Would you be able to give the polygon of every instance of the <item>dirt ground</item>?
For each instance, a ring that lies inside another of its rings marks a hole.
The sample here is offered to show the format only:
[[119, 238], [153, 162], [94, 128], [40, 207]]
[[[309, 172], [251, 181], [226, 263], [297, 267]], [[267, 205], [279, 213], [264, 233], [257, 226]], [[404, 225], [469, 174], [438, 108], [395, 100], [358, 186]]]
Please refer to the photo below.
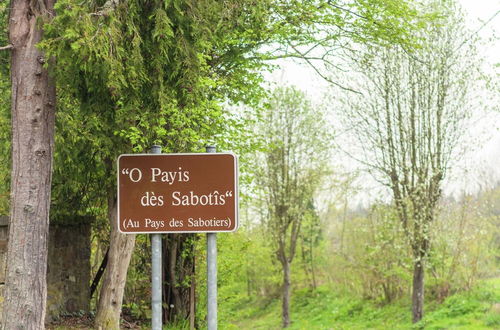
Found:
[[[90, 330], [94, 329], [93, 325], [94, 321], [93, 317], [86, 315], [84, 316], [65, 316], [61, 317], [58, 321], [52, 322], [47, 325], [46, 329], [55, 330], [83, 329], [87, 329]], [[121, 329], [125, 329], [140, 330], [142, 322], [125, 317], [121, 323]]]

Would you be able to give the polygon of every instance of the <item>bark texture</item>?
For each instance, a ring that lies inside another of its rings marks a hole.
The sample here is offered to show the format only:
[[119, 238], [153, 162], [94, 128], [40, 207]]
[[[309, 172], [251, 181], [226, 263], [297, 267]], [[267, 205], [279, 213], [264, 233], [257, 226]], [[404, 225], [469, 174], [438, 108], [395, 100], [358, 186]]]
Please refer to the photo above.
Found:
[[416, 261], [414, 265], [413, 278], [413, 284], [412, 289], [413, 287], [412, 298], [412, 322], [414, 323], [418, 322], [422, 319], [423, 315], [424, 297], [424, 270], [423, 265], [421, 261]]
[[[301, 226], [300, 222], [296, 221], [292, 223], [289, 231], [290, 237], [290, 242], [288, 247], [286, 243], [287, 229], [282, 227], [282, 231], [278, 238], [278, 242], [277, 257], [281, 264], [283, 273], [282, 300], [282, 324], [284, 329], [291, 324], [290, 313], [291, 291], [291, 265], [296, 253], [296, 248]], [[287, 218], [283, 213], [282, 218]]]
[[124, 291], [126, 282], [127, 272], [135, 243], [135, 234], [121, 234], [117, 227], [117, 203], [114, 194], [108, 199], [108, 209], [111, 228], [109, 255], [108, 264], [104, 275], [104, 279], [100, 293], [95, 324], [95, 328], [101, 330], [116, 330], [120, 329], [120, 320]]
[[11, 200], [7, 265], [2, 329], [44, 329], [47, 290], [46, 281], [51, 180], [54, 138], [55, 102], [55, 85], [43, 65], [46, 61], [42, 52], [35, 47], [44, 35], [39, 20], [43, 18], [51, 18], [55, 0], [12, 0], [10, 5], [9, 34], [11, 49], [12, 117], [12, 147]]
[[283, 328], [287, 328], [290, 324], [290, 310], [291, 288], [291, 280], [290, 273], [291, 269], [290, 264], [287, 260], [282, 264], [283, 268], [283, 286], [282, 309], [282, 316]]

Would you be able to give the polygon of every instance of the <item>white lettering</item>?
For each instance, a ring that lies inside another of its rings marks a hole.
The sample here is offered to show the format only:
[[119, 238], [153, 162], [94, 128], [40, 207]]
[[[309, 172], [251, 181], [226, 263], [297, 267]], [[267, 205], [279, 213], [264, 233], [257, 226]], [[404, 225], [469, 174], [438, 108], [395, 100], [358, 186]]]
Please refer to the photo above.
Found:
[[151, 169], [152, 171], [152, 180], [150, 181], [155, 182], [156, 182], [156, 177], [160, 175], [161, 174], [161, 170], [158, 168], [153, 168]]
[[218, 191], [214, 191], [208, 194], [197, 195], [192, 191], [189, 192], [189, 194], [182, 194], [178, 191], [176, 191], [171, 194], [173, 199], [172, 204], [174, 206], [195, 206], [199, 205], [206, 206], [208, 205], [213, 206], [225, 205], [227, 197], [232, 197], [232, 191], [229, 191], [224, 194], [220, 194]]
[[181, 201], [179, 197], [180, 193], [179, 191], [176, 191], [172, 193], [172, 198], [176, 201], [172, 201], [172, 205], [175, 206], [179, 206], [181, 203]]
[[[134, 169], [130, 170], [129, 175], [130, 180], [134, 182], [139, 182], [142, 178], [142, 174], [141, 170], [137, 168], [132, 168]], [[137, 172], [137, 177], [135, 180], [133, 176], [134, 171]]]
[[174, 218], [172, 218], [169, 223], [169, 226], [172, 227], [182, 227], [183, 225], [183, 221], [181, 220], [177, 220]]
[[156, 220], [148, 218], [146, 218], [145, 221], [145, 227], [150, 228], [157, 229], [165, 227], [165, 221], [163, 220]]
[[210, 219], [204, 219], [200, 218], [196, 219], [190, 218], [188, 220], [188, 227], [225, 227], [229, 228], [231, 223], [229, 219], [218, 219], [214, 218]]
[[146, 192], [146, 194], [145, 195], [141, 197], [141, 205], [144, 206], [154, 206], [152, 207], [159, 206], [163, 206], [164, 204], [163, 196], [162, 195], [158, 196], [155, 196], [155, 192]]
[[[189, 171], [183, 171], [181, 167], [180, 166], [178, 171], [163, 171], [159, 168], [151, 168], [151, 182], [157, 182], [157, 178], [161, 180], [161, 182], [165, 182], [169, 184], [170, 185], [174, 184], [176, 182], [185, 182], [189, 181]], [[142, 177], [142, 172], [141, 174], [141, 179]], [[133, 181], [136, 182], [138, 181]]]

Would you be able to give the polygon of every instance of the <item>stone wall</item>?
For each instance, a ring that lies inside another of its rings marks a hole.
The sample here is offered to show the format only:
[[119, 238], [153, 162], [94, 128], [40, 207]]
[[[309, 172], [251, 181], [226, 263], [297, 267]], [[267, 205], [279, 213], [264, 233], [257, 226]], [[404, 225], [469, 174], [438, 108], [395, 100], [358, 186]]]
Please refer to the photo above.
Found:
[[[47, 279], [48, 284], [47, 291], [47, 310], [46, 321], [52, 321], [62, 315], [89, 311], [90, 299], [90, 240], [91, 228], [89, 223], [74, 225], [50, 225], [48, 258]], [[5, 273], [8, 232], [8, 217], [0, 216], [0, 304], [3, 300], [1, 296], [5, 282]], [[0, 307], [0, 319], [1, 317], [1, 305]]]
[[90, 234], [91, 236], [90, 224], [80, 224], [75, 226], [65, 226], [59, 225], [50, 227], [48, 266], [47, 274], [48, 288], [47, 320], [56, 318], [62, 314], [71, 314], [79, 312], [88, 312], [90, 305]]

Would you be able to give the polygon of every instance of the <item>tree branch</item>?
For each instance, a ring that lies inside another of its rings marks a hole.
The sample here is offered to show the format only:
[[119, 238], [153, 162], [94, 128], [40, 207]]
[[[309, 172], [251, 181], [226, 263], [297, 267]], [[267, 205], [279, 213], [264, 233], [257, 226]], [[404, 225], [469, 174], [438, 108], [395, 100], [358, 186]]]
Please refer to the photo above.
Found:
[[13, 49], [15, 47], [11, 44], [5, 46], [1, 47], [0, 46], [0, 51]]
[[322, 78], [326, 81], [344, 90], [363, 95], [362, 94], [361, 92], [348, 87], [340, 84], [334, 81], [322, 73], [320, 71], [312, 62], [309, 58], [305, 57], [301, 52], [292, 45], [291, 46], [297, 54], [299, 54], [302, 59]]
[[105, 3], [98, 12], [92, 13], [89, 15], [94, 16], [107, 16], [120, 4], [120, 0], [107, 0]]

